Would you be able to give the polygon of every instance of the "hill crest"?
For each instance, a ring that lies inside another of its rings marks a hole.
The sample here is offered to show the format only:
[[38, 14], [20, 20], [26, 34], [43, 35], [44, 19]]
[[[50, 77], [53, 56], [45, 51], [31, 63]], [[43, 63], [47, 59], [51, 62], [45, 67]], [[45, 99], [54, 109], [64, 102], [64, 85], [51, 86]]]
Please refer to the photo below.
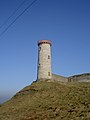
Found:
[[74, 83], [74, 82], [69, 83], [53, 82], [45, 81], [42, 81], [38, 82], [34, 82], [30, 85], [26, 87], [17, 93], [13, 98], [2, 105], [1, 104], [0, 111], [0, 120], [62, 120], [72, 120], [70, 119], [77, 120], [89, 120], [90, 118], [90, 83], [77, 83], [79, 82]]

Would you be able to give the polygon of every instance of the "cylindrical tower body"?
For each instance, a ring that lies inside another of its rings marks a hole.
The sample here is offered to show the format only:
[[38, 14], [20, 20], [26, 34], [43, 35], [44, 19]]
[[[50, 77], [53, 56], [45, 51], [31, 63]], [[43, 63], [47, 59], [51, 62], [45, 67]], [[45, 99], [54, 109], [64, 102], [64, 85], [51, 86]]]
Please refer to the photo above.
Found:
[[51, 79], [52, 77], [51, 62], [51, 45], [52, 45], [51, 41], [45, 40], [42, 40], [38, 41], [38, 65], [37, 80]]

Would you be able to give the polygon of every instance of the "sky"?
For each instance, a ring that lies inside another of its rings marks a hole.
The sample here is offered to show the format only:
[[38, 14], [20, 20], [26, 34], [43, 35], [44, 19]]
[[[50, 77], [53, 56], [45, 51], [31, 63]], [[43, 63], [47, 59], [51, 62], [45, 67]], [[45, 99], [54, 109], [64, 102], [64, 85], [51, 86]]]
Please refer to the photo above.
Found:
[[[46, 39], [47, 40], [51, 40], [53, 45], [52, 46], [52, 72], [56, 74], [68, 77], [76, 74], [89, 73], [90, 73], [90, 0], [39, 0], [30, 8], [0, 37], [0, 103], [1, 103], [13, 96], [16, 93], [24, 87], [31, 84], [32, 82], [36, 80], [37, 76], [37, 70], [38, 50], [37, 41], [40, 40]], [[20, 4], [21, 4], [22, 0], [0, 0], [0, 26], [4, 23], [7, 18], [11, 15], [13, 11], [15, 11]], [[25, 4], [21, 7], [13, 17], [1, 28], [0, 29], [0, 35], [6, 28], [33, 0], [26, 0]]]

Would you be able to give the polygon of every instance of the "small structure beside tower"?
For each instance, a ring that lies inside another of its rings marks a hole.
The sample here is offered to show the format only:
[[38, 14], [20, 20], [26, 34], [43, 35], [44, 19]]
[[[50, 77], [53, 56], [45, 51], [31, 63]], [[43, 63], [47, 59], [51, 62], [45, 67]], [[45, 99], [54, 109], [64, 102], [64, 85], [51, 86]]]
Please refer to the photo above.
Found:
[[41, 40], [39, 41], [38, 42], [38, 66], [37, 71], [38, 69], [37, 74], [37, 80], [45, 80], [48, 79], [46, 80], [52, 79], [52, 75], [51, 62], [51, 48], [52, 44], [51, 41], [45, 40]]
[[38, 60], [37, 75], [37, 81], [39, 81], [48, 80], [49, 82], [54, 81], [63, 82], [61, 83], [65, 82], [63, 83], [68, 82], [90, 82], [90, 73], [86, 73], [78, 75], [70, 76], [71, 77], [66, 77], [54, 74], [52, 74], [52, 70], [51, 67], [52, 69], [51, 60], [51, 50], [52, 42], [48, 40], [42, 40], [38, 41]]

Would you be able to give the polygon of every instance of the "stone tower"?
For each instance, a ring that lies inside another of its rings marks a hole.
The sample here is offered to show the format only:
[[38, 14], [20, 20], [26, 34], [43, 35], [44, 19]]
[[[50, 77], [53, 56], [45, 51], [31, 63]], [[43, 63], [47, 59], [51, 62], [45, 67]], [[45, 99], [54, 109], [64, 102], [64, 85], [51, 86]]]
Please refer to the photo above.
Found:
[[51, 45], [52, 45], [51, 41], [45, 40], [41, 40], [39, 41], [38, 42], [38, 69], [37, 76], [37, 80], [41, 80], [50, 79], [52, 78], [51, 63]]

